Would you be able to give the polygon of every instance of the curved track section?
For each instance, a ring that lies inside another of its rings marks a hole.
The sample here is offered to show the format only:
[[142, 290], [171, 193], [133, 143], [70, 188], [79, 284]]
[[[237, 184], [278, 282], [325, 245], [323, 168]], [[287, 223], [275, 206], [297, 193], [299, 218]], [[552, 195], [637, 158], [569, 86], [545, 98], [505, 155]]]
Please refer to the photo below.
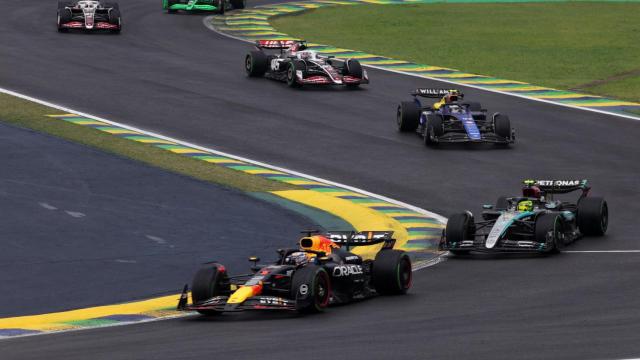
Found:
[[[491, 111], [508, 112], [518, 132], [518, 142], [510, 151], [488, 147], [449, 147], [436, 150], [425, 149], [419, 138], [394, 132], [395, 107], [415, 87], [441, 86], [436, 82], [371, 70], [372, 84], [360, 91], [313, 89], [292, 91], [281, 84], [262, 79], [245, 79], [241, 64], [248, 45], [203, 29], [201, 16], [162, 14], [156, 1], [122, 2], [126, 28], [121, 36], [59, 35], [52, 27], [42, 27], [42, 19], [52, 19], [53, 8], [44, 1], [33, 1], [0, 13], [0, 83], [7, 88], [165, 134], [366, 189], [446, 215], [477, 204], [495, 201], [498, 196], [517, 191], [521, 178], [590, 178], [595, 193], [607, 197], [612, 213], [609, 235], [601, 239], [586, 239], [571, 247], [572, 251], [593, 250], [639, 249], [634, 224], [640, 209], [637, 184], [640, 126], [637, 122], [463, 88], [468, 98], [482, 102]], [[412, 295], [402, 298], [380, 298], [357, 305], [332, 309], [328, 314], [311, 318], [294, 318], [224, 317], [219, 320], [186, 319], [127, 327], [4, 341], [2, 355], [8, 358], [37, 358], [45, 350], [50, 357], [87, 358], [199, 358], [212, 355], [239, 358], [306, 356], [313, 358], [350, 357], [414, 359], [418, 357], [455, 358], [574, 358], [629, 357], [640, 354], [640, 322], [638, 254], [567, 253], [557, 257], [512, 259], [453, 259], [417, 275]], [[320, 341], [290, 341], [299, 336]]]

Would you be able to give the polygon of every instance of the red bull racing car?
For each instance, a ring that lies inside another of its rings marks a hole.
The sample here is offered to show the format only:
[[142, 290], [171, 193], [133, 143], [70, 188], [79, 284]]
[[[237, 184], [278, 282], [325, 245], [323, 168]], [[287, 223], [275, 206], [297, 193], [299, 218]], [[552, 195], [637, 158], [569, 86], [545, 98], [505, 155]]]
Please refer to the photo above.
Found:
[[97, 30], [103, 30], [118, 33], [122, 30], [122, 22], [118, 3], [92, 0], [81, 0], [79, 1], [58, 1], [57, 26], [59, 32], [66, 32], [72, 29], [78, 29], [90, 31]]
[[[278, 260], [270, 264], [259, 265], [256, 256], [248, 259], [254, 263], [249, 274], [230, 276], [223, 265], [218, 263], [208, 263], [196, 273], [191, 286], [192, 303], [188, 305], [188, 284], [184, 287], [177, 309], [184, 311], [196, 311], [205, 315], [248, 310], [289, 310], [305, 313], [322, 311], [329, 305], [346, 303], [378, 295], [405, 294], [412, 285], [412, 267], [410, 258], [405, 252], [393, 249], [395, 241], [392, 237], [393, 232], [379, 231], [363, 232], [336, 232], [320, 235], [309, 232], [299, 242], [299, 248], [277, 250]], [[349, 251], [352, 247], [376, 245], [382, 243], [382, 247], [373, 260], [365, 259]]]
[[[338, 59], [331, 56], [323, 56], [314, 51], [307, 49], [306, 41], [257, 40], [256, 49], [245, 56], [245, 71], [249, 77], [266, 77], [285, 82], [291, 87], [300, 87], [304, 85], [341, 85], [351, 88], [356, 88], [360, 85], [369, 83], [368, 75], [357, 59]], [[279, 53], [271, 54], [264, 50], [279, 50]]]

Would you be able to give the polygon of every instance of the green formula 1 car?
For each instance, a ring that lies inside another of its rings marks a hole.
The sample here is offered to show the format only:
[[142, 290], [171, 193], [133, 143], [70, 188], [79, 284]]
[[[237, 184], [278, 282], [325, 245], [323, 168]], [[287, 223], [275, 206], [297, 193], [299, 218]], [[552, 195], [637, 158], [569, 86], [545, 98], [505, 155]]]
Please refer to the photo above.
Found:
[[230, 8], [237, 9], [241, 9], [245, 8], [245, 0], [163, 0], [163, 9], [167, 10], [168, 13], [175, 13], [180, 10], [185, 11], [200, 11], [211, 12], [219, 14], [224, 14], [225, 10]]

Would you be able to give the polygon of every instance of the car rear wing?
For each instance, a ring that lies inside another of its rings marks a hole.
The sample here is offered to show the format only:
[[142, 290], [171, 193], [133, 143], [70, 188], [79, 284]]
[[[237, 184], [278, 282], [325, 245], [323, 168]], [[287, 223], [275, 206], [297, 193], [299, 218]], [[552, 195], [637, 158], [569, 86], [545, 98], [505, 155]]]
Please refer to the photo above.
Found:
[[395, 245], [396, 239], [393, 238], [393, 231], [363, 231], [359, 232], [353, 231], [331, 231], [326, 234], [329, 239], [336, 244], [344, 246], [348, 249], [353, 246], [368, 246], [383, 243], [383, 249], [390, 249]]
[[255, 42], [255, 46], [260, 49], [270, 49], [281, 50], [289, 48], [295, 44], [306, 45], [306, 41], [294, 40], [258, 40]]
[[543, 192], [547, 194], [561, 194], [573, 192], [578, 190], [582, 190], [584, 194], [590, 190], [590, 188], [587, 184], [587, 180], [524, 180], [523, 183], [527, 186], [535, 186], [539, 188]]
[[411, 96], [418, 96], [428, 98], [440, 98], [448, 94], [456, 94], [462, 98], [463, 96], [462, 92], [456, 89], [447, 89], [425, 88], [419, 88], [411, 92]]

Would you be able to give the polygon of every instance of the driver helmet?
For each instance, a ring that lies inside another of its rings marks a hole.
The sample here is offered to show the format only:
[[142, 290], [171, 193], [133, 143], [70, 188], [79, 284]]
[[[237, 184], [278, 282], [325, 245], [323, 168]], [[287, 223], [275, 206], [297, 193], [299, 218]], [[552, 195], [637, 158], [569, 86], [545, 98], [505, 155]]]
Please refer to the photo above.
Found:
[[309, 258], [305, 252], [294, 252], [290, 254], [285, 258], [285, 263], [292, 265], [299, 266], [307, 264], [309, 262]]
[[517, 210], [520, 211], [524, 212], [528, 212], [533, 210], [533, 201], [531, 200], [522, 200], [518, 203], [517, 208]]

